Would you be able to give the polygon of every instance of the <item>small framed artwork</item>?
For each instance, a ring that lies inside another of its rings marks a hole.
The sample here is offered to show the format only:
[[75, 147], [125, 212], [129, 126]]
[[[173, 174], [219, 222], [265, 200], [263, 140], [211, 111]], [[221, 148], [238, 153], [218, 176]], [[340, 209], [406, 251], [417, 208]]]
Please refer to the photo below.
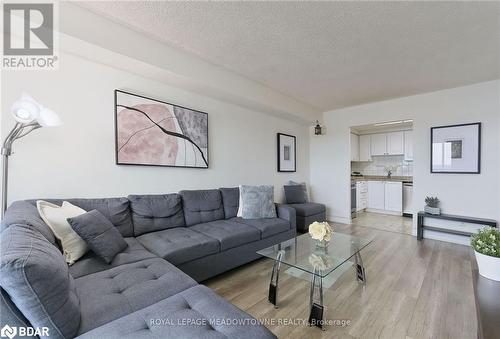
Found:
[[480, 174], [481, 131], [481, 123], [469, 123], [464, 124], [434, 127], [431, 128], [431, 173]]
[[277, 162], [278, 172], [296, 172], [296, 137], [288, 134], [278, 133], [277, 136]]
[[206, 113], [120, 90], [115, 90], [115, 117], [116, 165], [138, 165], [195, 168], [205, 169], [209, 167], [208, 146], [208, 114]]

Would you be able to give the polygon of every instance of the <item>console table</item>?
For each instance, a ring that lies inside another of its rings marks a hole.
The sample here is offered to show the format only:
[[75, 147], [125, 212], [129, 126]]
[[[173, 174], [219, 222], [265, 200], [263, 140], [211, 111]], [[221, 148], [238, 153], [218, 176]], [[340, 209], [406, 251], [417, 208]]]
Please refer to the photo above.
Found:
[[430, 218], [446, 220], [472, 224], [477, 224], [486, 226], [497, 227], [497, 220], [455, 215], [445, 214], [435, 215], [427, 213], [420, 211], [417, 218], [417, 239], [420, 240], [423, 238], [423, 233], [424, 229], [429, 230], [448, 233], [453, 234], [466, 236], [470, 236], [474, 233], [449, 228], [430, 226], [424, 225], [424, 218]]

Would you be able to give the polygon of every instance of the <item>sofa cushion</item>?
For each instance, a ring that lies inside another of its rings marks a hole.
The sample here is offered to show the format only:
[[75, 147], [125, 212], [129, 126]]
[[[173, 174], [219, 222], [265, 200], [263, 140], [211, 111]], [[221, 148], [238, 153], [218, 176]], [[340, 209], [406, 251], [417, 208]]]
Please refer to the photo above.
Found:
[[55, 237], [52, 231], [45, 222], [41, 218], [35, 205], [27, 201], [16, 201], [11, 204], [7, 210], [3, 219], [0, 224], [0, 231], [3, 231], [11, 225], [18, 224], [23, 225], [27, 225], [31, 227], [42, 234], [47, 240], [53, 244], [57, 244]]
[[222, 251], [244, 244], [259, 240], [260, 240], [260, 231], [253, 227], [241, 223], [223, 220], [214, 221], [200, 224], [189, 227], [189, 229], [206, 235], [219, 241], [221, 250]]
[[226, 301], [208, 288], [201, 285], [197, 285], [148, 307], [86, 333], [79, 337], [83, 339], [92, 338], [128, 338], [132, 339], [139, 338], [219, 338], [223, 339], [232, 338], [250, 339], [257, 338], [267, 339], [276, 338], [273, 334], [252, 317]]
[[261, 234], [261, 239], [267, 238], [273, 235], [290, 230], [290, 222], [286, 220], [278, 218], [256, 219], [243, 219], [239, 217], [235, 217], [229, 220], [235, 222], [236, 222], [251, 226], [259, 230]]
[[128, 196], [132, 212], [132, 216], [134, 227], [134, 235], [138, 236], [145, 233], [152, 232], [186, 225], [185, 224], [181, 198], [179, 194], [173, 193], [175, 194], [155, 195], [132, 195]]
[[302, 203], [306, 203], [307, 201], [307, 191], [305, 190], [305, 186], [299, 185], [285, 185], [284, 187], [285, 199], [288, 204]]
[[158, 258], [153, 258], [129, 264], [122, 265], [108, 270], [88, 275], [75, 279], [76, 290], [80, 299], [81, 321], [78, 333], [83, 333], [155, 303], [197, 284], [194, 280], [165, 260]]
[[8, 294], [13, 302], [34, 327], [48, 327], [51, 338], [64, 338], [73, 337], [77, 332], [80, 322], [80, 301], [75, 290], [74, 280], [68, 272], [68, 267], [63, 256], [56, 247], [47, 240], [43, 235], [26, 225], [12, 225], [1, 233], [1, 246], [0, 285]]
[[150, 251], [176, 265], [180, 264], [212, 254], [220, 252], [218, 240], [207, 236], [184, 227], [180, 227], [146, 234], [137, 237], [138, 241], [146, 248]]
[[[93, 210], [95, 209], [102, 213], [120, 232], [125, 237], [133, 236], [133, 228], [130, 210], [129, 207], [129, 199], [122, 197], [118, 198], [106, 198], [84, 199], [83, 198], [77, 199], [42, 199], [44, 200], [57, 205], [61, 205], [64, 200], [87, 211]], [[36, 200], [30, 200], [31, 203], [36, 205]]]
[[225, 219], [229, 219], [237, 216], [238, 209], [239, 205], [239, 187], [235, 187], [233, 188], [220, 188], [221, 193], [222, 197], [225, 217]]
[[196, 190], [190, 191], [186, 190], [178, 192], [182, 197], [186, 225], [189, 226], [201, 223], [224, 219], [224, 212], [220, 190], [214, 189], [216, 190]]
[[93, 210], [84, 214], [67, 219], [73, 229], [87, 244], [90, 249], [108, 264], [111, 263], [114, 257], [128, 246], [123, 237], [110, 221], [105, 218], [98, 210]]
[[69, 267], [70, 274], [75, 278], [109, 269], [115, 267], [126, 264], [132, 263], [151, 258], [157, 258], [157, 256], [144, 248], [136, 239], [132, 237], [124, 238], [124, 239], [128, 246], [121, 252], [117, 254], [109, 264], [106, 263], [91, 250], [74, 264]]
[[237, 216], [240, 216], [245, 219], [273, 218], [276, 217], [276, 210], [274, 202], [274, 187], [271, 185], [254, 186], [242, 185], [239, 187], [240, 193], [240, 202]]
[[316, 203], [304, 203], [302, 204], [288, 204], [290, 205], [287, 205], [292, 207], [296, 210], [296, 214], [299, 216], [309, 216], [324, 212], [327, 210], [326, 209], [325, 205]]

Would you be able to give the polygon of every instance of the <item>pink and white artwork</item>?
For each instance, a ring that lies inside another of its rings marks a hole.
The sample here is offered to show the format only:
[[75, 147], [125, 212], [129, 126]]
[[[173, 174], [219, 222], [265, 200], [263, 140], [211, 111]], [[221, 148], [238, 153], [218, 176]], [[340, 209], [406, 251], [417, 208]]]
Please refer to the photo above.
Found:
[[116, 164], [208, 168], [208, 114], [119, 90], [115, 90], [116, 138]]

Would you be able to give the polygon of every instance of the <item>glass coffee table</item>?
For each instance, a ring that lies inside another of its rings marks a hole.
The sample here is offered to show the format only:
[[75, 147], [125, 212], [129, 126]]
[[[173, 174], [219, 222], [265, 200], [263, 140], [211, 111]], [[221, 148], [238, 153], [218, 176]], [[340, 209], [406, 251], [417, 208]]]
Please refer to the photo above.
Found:
[[310, 305], [309, 324], [319, 327], [323, 329], [324, 319], [323, 284], [323, 279], [329, 275], [350, 260], [354, 260], [356, 279], [361, 285], [366, 285], [366, 277], [360, 251], [372, 242], [372, 238], [367, 238], [339, 233], [334, 232], [331, 240], [326, 247], [319, 246], [316, 240], [312, 239], [309, 234], [304, 234], [290, 240], [272, 246], [256, 252], [265, 257], [275, 260], [271, 275], [268, 300], [277, 307], [278, 305], [278, 283], [281, 264], [284, 264], [310, 274]]

